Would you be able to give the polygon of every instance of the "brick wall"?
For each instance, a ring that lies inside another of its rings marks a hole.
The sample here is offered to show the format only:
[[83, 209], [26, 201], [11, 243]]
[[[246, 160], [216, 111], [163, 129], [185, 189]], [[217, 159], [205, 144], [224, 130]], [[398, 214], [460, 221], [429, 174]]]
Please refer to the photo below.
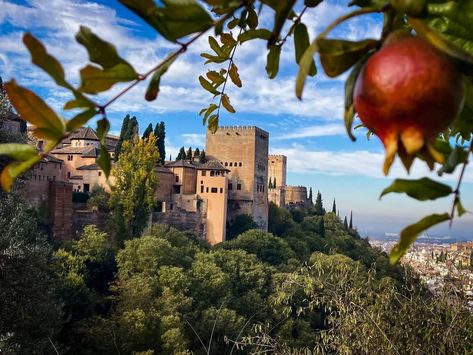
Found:
[[72, 184], [67, 182], [49, 181], [49, 191], [48, 195], [51, 227], [54, 238], [60, 240], [72, 239]]

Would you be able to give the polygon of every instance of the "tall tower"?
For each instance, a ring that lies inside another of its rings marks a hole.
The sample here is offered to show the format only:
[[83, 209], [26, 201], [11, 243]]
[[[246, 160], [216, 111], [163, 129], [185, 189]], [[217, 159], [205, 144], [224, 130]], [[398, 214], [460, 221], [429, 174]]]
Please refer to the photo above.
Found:
[[268, 155], [268, 178], [271, 183], [272, 187], [269, 191], [269, 201], [274, 203], [280, 207], [284, 207], [286, 202], [285, 200], [286, 190], [286, 175], [287, 157], [283, 155]]
[[228, 203], [227, 218], [231, 221], [240, 214], [250, 214], [262, 230], [267, 230], [268, 224], [268, 156], [269, 133], [254, 126], [232, 126], [228, 127], [220, 127], [214, 135], [208, 130], [206, 137], [206, 154], [209, 159], [217, 160], [226, 168], [230, 170], [228, 177]]

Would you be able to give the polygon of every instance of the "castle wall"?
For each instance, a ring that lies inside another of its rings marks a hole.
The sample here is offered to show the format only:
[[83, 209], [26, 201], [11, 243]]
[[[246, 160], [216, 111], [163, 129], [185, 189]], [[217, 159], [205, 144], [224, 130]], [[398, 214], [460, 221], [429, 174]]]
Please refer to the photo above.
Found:
[[283, 155], [268, 155], [268, 177], [273, 183], [276, 178], [276, 186], [274, 187], [286, 186], [286, 181], [287, 161], [287, 157]]
[[49, 181], [49, 192], [48, 196], [50, 216], [53, 237], [60, 240], [64, 240], [72, 238], [72, 184], [67, 182]]
[[167, 202], [172, 201], [172, 191], [174, 180], [174, 175], [171, 171], [164, 168], [159, 167], [155, 169], [155, 173], [158, 181], [158, 188], [156, 189], [155, 196], [156, 201], [163, 202]]
[[169, 211], [165, 213], [159, 212], [154, 212], [152, 215], [152, 223], [156, 223], [168, 225], [180, 230], [185, 231], [190, 231], [194, 233], [197, 237], [202, 238], [205, 234], [205, 226], [204, 221], [200, 213], [179, 210], [177, 211]]
[[171, 167], [171, 169], [174, 174], [174, 186], [180, 186], [180, 194], [195, 194], [196, 190], [196, 171], [194, 168], [184, 167]]
[[40, 162], [33, 167], [26, 176], [28, 180], [26, 184], [25, 196], [30, 203], [37, 206], [43, 203], [47, 203], [49, 198], [50, 182], [61, 182], [65, 181], [65, 170], [60, 162]]
[[308, 202], [307, 193], [307, 188], [303, 186], [286, 186], [286, 197], [285, 195], [286, 202], [286, 206], [295, 205], [299, 205], [303, 207], [307, 206]]
[[281, 186], [280, 187], [268, 189], [268, 198], [269, 202], [273, 202], [274, 203], [279, 207], [285, 207], [286, 199], [285, 200], [286, 191], [285, 187]]
[[227, 219], [232, 220], [239, 214], [245, 213], [251, 215], [262, 230], [267, 230], [268, 208], [268, 193], [267, 189], [268, 181], [268, 147], [269, 133], [256, 127], [220, 127], [214, 135], [208, 130], [206, 137], [206, 155], [211, 159], [217, 160], [230, 171], [228, 178], [228, 212]]

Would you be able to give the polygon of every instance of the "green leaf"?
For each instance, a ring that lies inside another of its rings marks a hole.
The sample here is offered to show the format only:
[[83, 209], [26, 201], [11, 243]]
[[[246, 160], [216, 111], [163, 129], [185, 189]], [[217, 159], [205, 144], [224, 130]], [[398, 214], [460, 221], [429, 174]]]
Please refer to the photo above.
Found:
[[232, 105], [231, 105], [229, 97], [225, 94], [223, 94], [222, 99], [222, 104], [227, 111], [231, 113], [235, 113], [236, 112]]
[[23, 37], [23, 41], [30, 53], [32, 58], [32, 62], [36, 65], [42, 69], [52, 77], [58, 85], [73, 91], [74, 89], [65, 79], [65, 74], [63, 69], [61, 65], [57, 59], [49, 54], [46, 49], [44, 45], [36, 38], [30, 33], [26, 33]]
[[[276, 11], [279, 3], [279, 0], [261, 0], [261, 4], [262, 3], [268, 6], [274, 10]], [[288, 19], [292, 19], [296, 17], [296, 15], [294, 11], [292, 10], [288, 13], [287, 17]]]
[[268, 53], [267, 58], [266, 71], [268, 75], [269, 78], [272, 79], [276, 77], [279, 70], [279, 64], [281, 51], [281, 47], [279, 46], [271, 46]]
[[10, 192], [11, 186], [16, 178], [21, 174], [26, 171], [30, 169], [30, 168], [41, 160], [41, 158], [38, 154], [25, 161], [19, 162], [16, 161], [9, 164], [4, 168], [0, 176], [0, 182], [2, 187], [5, 191]]
[[124, 5], [134, 12], [144, 20], [156, 30], [164, 37], [169, 40], [174, 42], [181, 38], [193, 33], [204, 31], [208, 29], [213, 25], [213, 21], [210, 15], [194, 0], [163, 0], [164, 7], [157, 7], [152, 0], [118, 0]]
[[218, 107], [217, 105], [212, 103], [212, 104], [208, 105], [210, 106], [206, 109], [206, 112], [203, 119], [203, 124], [205, 125], [209, 117]]
[[426, 177], [416, 180], [397, 179], [388, 187], [382, 191], [380, 198], [387, 194], [392, 192], [399, 193], [405, 193], [409, 196], [415, 199], [422, 201], [430, 200], [434, 200], [438, 198], [447, 196], [453, 192], [451, 187], [447, 185], [439, 183]]
[[27, 160], [33, 157], [38, 155], [37, 150], [31, 145], [27, 144], [11, 143], [5, 144], [0, 144], [0, 155], [4, 155], [16, 160], [23, 161]]
[[211, 115], [208, 120], [208, 129], [213, 133], [215, 133], [218, 129], [219, 118], [218, 115], [214, 114], [215, 115]]
[[144, 98], [148, 101], [152, 101], [156, 99], [160, 90], [160, 82], [161, 78], [167, 71], [172, 64], [177, 58], [176, 55], [171, 58], [169, 57], [165, 60], [165, 64], [164, 64], [154, 72], [151, 78]]
[[302, 94], [307, 76], [309, 75], [312, 63], [313, 63], [313, 57], [315, 53], [316, 53], [318, 49], [317, 44], [317, 40], [314, 40], [305, 52], [300, 61], [298, 73], [296, 81], [296, 96], [300, 99], [302, 99]]
[[224, 52], [220, 46], [215, 38], [211, 36], [208, 37], [209, 44], [212, 50], [216, 53], [218, 57], [225, 58], [227, 57], [226, 53]]
[[232, 64], [229, 70], [229, 75], [232, 81], [236, 86], [240, 88], [242, 87], [242, 83], [239, 75], [237, 66], [233, 63]]
[[385, 5], [386, 7], [386, 1], [384, 0], [351, 0], [348, 6], [371, 7], [370, 8], [378, 9], [382, 9]]
[[296, 0], [278, 0], [277, 3], [274, 24], [270, 39], [268, 41], [268, 46], [275, 44], [279, 37], [282, 29], [287, 18], [296, 2]]
[[228, 58], [223, 58], [216, 56], [211, 55], [206, 53], [201, 53], [200, 56], [204, 58], [208, 59], [205, 63], [205, 64], [212, 63], [222, 63], [228, 60]]
[[239, 21], [239, 19], [237, 18], [236, 18], [232, 19], [232, 20], [228, 22], [227, 26], [229, 29], [233, 29], [234, 28], [238, 25]]
[[78, 114], [75, 116], [70, 120], [66, 122], [66, 129], [69, 131], [73, 131], [80, 128], [85, 124], [94, 116], [99, 112], [94, 108], [92, 108]]
[[437, 31], [440, 29], [433, 29], [426, 25], [422, 20], [411, 18], [409, 18], [409, 23], [414, 29], [418, 35], [428, 41], [430, 44], [446, 54], [462, 63], [468, 67], [473, 66], [473, 56], [465, 49], [470, 47], [468, 46], [460, 46], [455, 43], [454, 39], [452, 40], [447, 36]]
[[448, 220], [450, 219], [450, 215], [447, 213], [442, 214], [433, 214], [425, 217], [416, 223], [408, 226], [401, 231], [400, 240], [392, 249], [389, 257], [391, 264], [397, 263], [401, 257], [405, 254], [410, 245], [414, 243], [417, 238], [419, 234], [433, 226]]
[[257, 28], [258, 24], [258, 16], [254, 8], [251, 8], [248, 13], [247, 23], [250, 29], [253, 29]]
[[366, 56], [358, 61], [353, 68], [345, 83], [345, 101], [344, 106], [345, 110], [344, 115], [344, 121], [346, 130], [349, 137], [352, 141], [356, 140], [355, 136], [353, 135], [352, 128], [353, 123], [355, 114], [355, 110], [353, 102], [353, 94], [356, 80], [364, 64], [370, 56], [366, 54]]
[[464, 164], [468, 159], [469, 152], [463, 148], [459, 146], [457, 146], [451, 152], [445, 162], [442, 166], [438, 171], [439, 176], [440, 176], [445, 173], [449, 173], [447, 174], [453, 173], [457, 166], [461, 164]]
[[305, 0], [304, 3], [304, 5], [310, 8], [318, 6], [323, 0]]
[[271, 33], [269, 30], [265, 29], [251, 29], [249, 30], [241, 33], [238, 37], [239, 43], [243, 43], [249, 40], [256, 39], [260, 39], [267, 40], [271, 37]]
[[368, 52], [374, 48], [379, 44], [379, 41], [370, 39], [357, 42], [342, 40], [338, 40], [319, 38], [317, 41], [318, 48], [320, 55], [320, 60], [326, 74], [330, 77], [335, 77], [341, 74], [350, 68]]
[[80, 30], [75, 37], [77, 41], [87, 49], [90, 61], [101, 66], [104, 70], [111, 69], [120, 64], [127, 66], [130, 73], [137, 75], [134, 69], [129, 63], [119, 56], [115, 46], [112, 44], [100, 38], [96, 35], [86, 26], [80, 26]]
[[42, 129], [49, 132], [48, 137], [50, 139], [56, 139], [59, 141], [65, 133], [65, 123], [41, 98], [31, 91], [16, 84], [16, 81], [13, 79], [3, 85], [13, 106], [22, 118], [35, 126], [36, 130]]
[[217, 95], [221, 93], [213, 87], [211, 83], [206, 80], [203, 76], [199, 76], [199, 81], [202, 87], [206, 90], [215, 95]]
[[76, 98], [65, 103], [64, 108], [65, 110], [69, 110], [77, 108], [95, 108], [95, 103], [90, 100], [80, 92], [74, 89], [73, 93], [75, 97]]
[[[295, 26], [294, 33], [295, 58], [297, 64], [299, 64], [302, 57], [307, 49], [310, 45], [309, 37], [306, 25], [302, 23], [299, 23]], [[309, 75], [312, 76], [316, 75], [316, 68], [315, 63], [313, 59], [309, 69]]]
[[135, 72], [130, 70], [128, 66], [123, 64], [119, 64], [111, 69], [103, 70], [95, 66], [88, 65], [80, 70], [81, 84], [80, 91], [90, 94], [96, 94], [108, 90], [115, 84], [121, 82], [127, 82], [138, 79]]
[[464, 214], [468, 212], [464, 207], [459, 197], [456, 197], [454, 201], [454, 205], [457, 211], [458, 216], [460, 217]]
[[216, 86], [215, 87], [221, 86], [220, 85], [225, 82], [225, 77], [219, 73], [215, 71], [208, 71], [206, 74], [206, 75], [210, 81], [211, 79], [212, 83]]

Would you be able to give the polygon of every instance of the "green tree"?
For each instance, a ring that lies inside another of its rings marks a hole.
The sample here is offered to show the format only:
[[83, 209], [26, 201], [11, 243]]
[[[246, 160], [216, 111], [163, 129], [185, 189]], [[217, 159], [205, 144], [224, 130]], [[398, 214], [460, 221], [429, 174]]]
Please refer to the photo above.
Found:
[[321, 217], [318, 224], [318, 228], [317, 230], [318, 234], [322, 237], [325, 237], [325, 230], [324, 217]]
[[184, 147], [181, 147], [178, 154], [176, 158], [176, 162], [178, 160], [184, 160], [186, 158], [186, 154], [185, 149]]
[[226, 236], [226, 240], [231, 240], [235, 238], [241, 234], [249, 230], [258, 228], [258, 226], [251, 216], [247, 214], [240, 214], [235, 218], [233, 222], [227, 223]]
[[87, 206], [89, 210], [97, 209], [100, 212], [109, 212], [108, 200], [109, 202], [109, 195], [102, 186], [98, 185], [99, 184], [94, 184], [90, 192], [89, 193], [89, 197], [87, 201]]
[[240, 249], [245, 251], [250, 254], [254, 254], [262, 261], [276, 266], [287, 262], [291, 258], [296, 256], [289, 246], [286, 241], [274, 236], [270, 233], [255, 229], [247, 231], [239, 235], [236, 239], [225, 243], [221, 246], [226, 249]]
[[334, 197], [332, 209], [332, 213], [336, 215], [337, 214], [337, 210], [335, 198]]
[[348, 231], [349, 229], [346, 215], [344, 218], [343, 226], [344, 230]]
[[165, 140], [166, 134], [165, 129], [165, 125], [164, 121], [161, 121], [160, 123], [155, 126], [154, 134], [156, 138], [156, 144], [159, 154], [159, 161], [161, 165], [163, 165], [166, 157], [165, 144]]
[[321, 193], [318, 191], [316, 199], [314, 213], [321, 216], [325, 214], [325, 210], [323, 206], [323, 202]]
[[207, 161], [206, 157], [205, 150], [202, 150], [201, 155], [200, 153], [199, 163], [206, 163]]
[[200, 156], [200, 151], [198, 147], [194, 150], [194, 160], [195, 158], [198, 162], [198, 160]]
[[312, 187], [310, 187], [309, 191], [309, 195], [308, 199], [311, 206], [313, 205], [313, 198]]
[[119, 155], [120, 155], [123, 143], [126, 139], [127, 130], [130, 123], [130, 117], [128, 113], [123, 120], [120, 133], [119, 138], [116, 145], [115, 150], [114, 158], [115, 162], [118, 161]]
[[152, 132], [153, 134], [153, 128], [152, 123], [149, 123], [149, 124], [145, 130], [142, 136], [142, 139], [147, 139]]
[[191, 161], [193, 157], [193, 154], [192, 147], [189, 147], [186, 153], [186, 155], [185, 159]]
[[113, 166], [112, 175], [115, 180], [110, 196], [109, 204], [112, 212], [110, 220], [112, 227], [115, 231], [117, 239], [121, 241], [135, 237], [140, 235], [147, 223], [150, 214], [154, 206], [154, 196], [158, 183], [154, 171], [155, 163], [160, 156], [156, 148], [156, 140], [153, 133], [146, 141], [142, 140], [135, 136], [132, 142], [127, 142], [123, 144], [123, 149], [121, 159]]
[[353, 213], [351, 210], [349, 224], [349, 229], [350, 231], [353, 230]]
[[273, 188], [276, 188], [277, 186], [276, 176], [275, 178], [274, 176], [273, 183]]
[[46, 237], [42, 232], [34, 211], [27, 206], [16, 193], [6, 194], [0, 191], [0, 338], [0, 353], [11, 354], [19, 354], [50, 353], [52, 350], [50, 341], [54, 342], [62, 324], [60, 300], [56, 299], [54, 292], [55, 286], [49, 266], [51, 250]]

